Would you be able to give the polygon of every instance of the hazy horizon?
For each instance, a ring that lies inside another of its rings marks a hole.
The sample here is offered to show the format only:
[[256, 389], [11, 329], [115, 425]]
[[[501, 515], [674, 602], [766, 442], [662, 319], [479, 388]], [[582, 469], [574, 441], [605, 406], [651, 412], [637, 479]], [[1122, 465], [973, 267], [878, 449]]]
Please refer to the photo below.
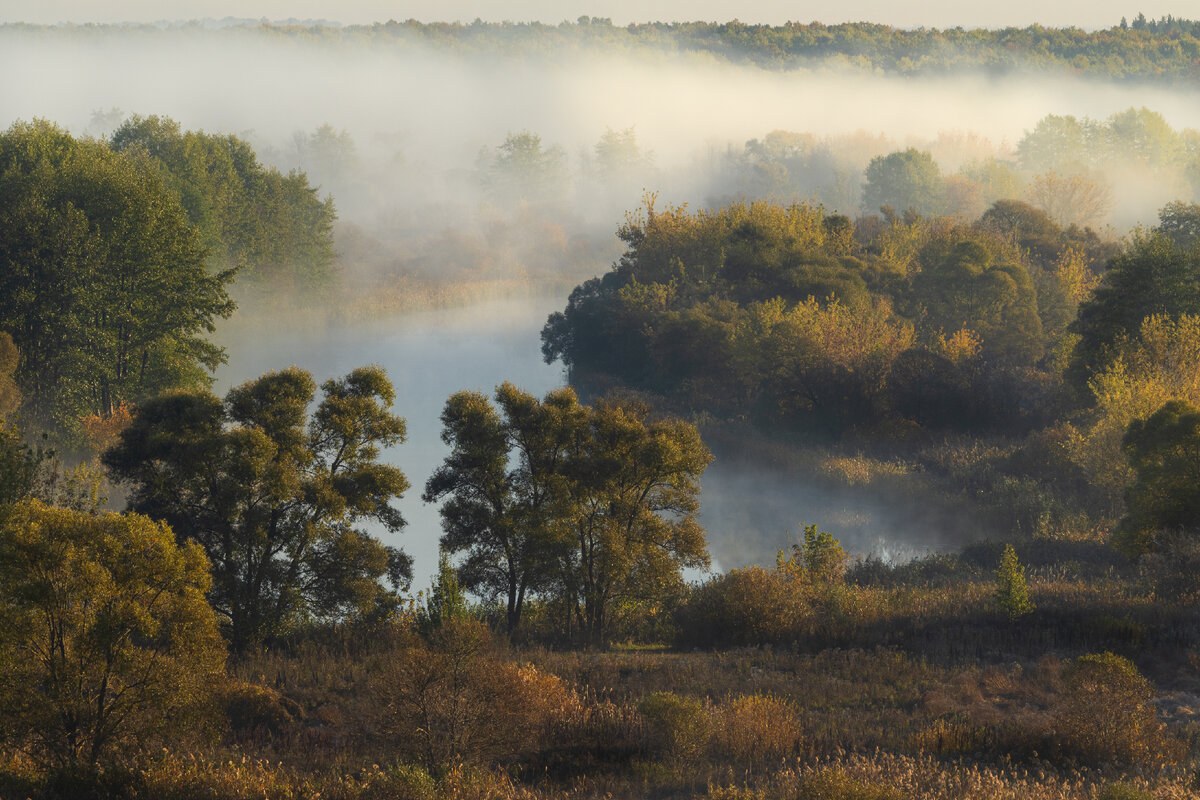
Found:
[[349, 25], [411, 19], [427, 22], [471, 20], [556, 23], [584, 16], [609, 18], [617, 25], [661, 21], [732, 21], [779, 25], [790, 21], [826, 23], [869, 22], [899, 27], [970, 28], [1026, 27], [1035, 23], [1048, 27], [1109, 28], [1142, 12], [1149, 18], [1200, 16], [1200, 11], [1181, 2], [1158, 2], [1148, 7], [1132, 6], [1122, 0], [1103, 0], [1049, 4], [1032, 0], [1017, 0], [1004, 4], [931, 0], [900, 5], [879, 0], [851, 0], [831, 6], [813, 3], [786, 3], [781, 0], [754, 0], [735, 4], [721, 0], [656, 0], [647, 3], [630, 0], [513, 0], [483, 4], [461, 0], [409, 0], [400, 3], [368, 0], [335, 3], [328, 0], [179, 0], [165, 3], [148, 0], [118, 0], [101, 5], [73, 0], [10, 0], [0, 12], [0, 22], [22, 22], [36, 24], [182, 21], [209, 18], [320, 19]]

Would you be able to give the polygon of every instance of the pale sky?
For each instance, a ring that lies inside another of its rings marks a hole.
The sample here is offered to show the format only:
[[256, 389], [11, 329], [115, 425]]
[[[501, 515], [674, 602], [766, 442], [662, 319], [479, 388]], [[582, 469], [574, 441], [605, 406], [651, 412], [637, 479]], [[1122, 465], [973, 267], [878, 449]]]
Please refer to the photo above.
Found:
[[904, 27], [987, 27], [1024, 26], [1035, 23], [1050, 27], [1108, 28], [1125, 16], [1132, 19], [1139, 11], [1154, 19], [1168, 14], [1191, 19], [1200, 18], [1200, 0], [1054, 0], [919, 0], [903, 3], [892, 0], [840, 0], [834, 3], [805, 0], [531, 0], [244, 0], [4, 0], [0, 5], [0, 22], [144, 22], [224, 17], [326, 19], [349, 24], [414, 18], [422, 21], [485, 20], [538, 21], [554, 23], [584, 15], [610, 18], [620, 26], [631, 22], [692, 20], [725, 21], [736, 18], [744, 22], [779, 24], [789, 21], [835, 23], [853, 21], [869, 21]]

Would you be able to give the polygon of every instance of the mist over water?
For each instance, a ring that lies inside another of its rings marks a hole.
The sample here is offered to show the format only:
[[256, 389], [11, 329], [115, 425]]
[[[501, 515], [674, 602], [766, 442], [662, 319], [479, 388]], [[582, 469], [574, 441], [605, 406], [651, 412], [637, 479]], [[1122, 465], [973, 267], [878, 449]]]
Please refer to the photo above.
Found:
[[[1176, 128], [1200, 128], [1200, 89], [1113, 85], [1074, 77], [960, 75], [910, 80], [833, 66], [777, 73], [685, 53], [574, 53], [504, 59], [439, 51], [407, 41], [364, 47], [266, 37], [251, 31], [205, 34], [187, 30], [24, 34], [1, 29], [0, 124], [42, 116], [79, 134], [106, 135], [128, 114], [170, 116], [187, 129], [236, 134], [250, 140], [263, 160], [284, 169], [299, 168], [335, 200], [341, 220], [337, 242], [342, 278], [357, 289], [373, 287], [372, 278], [417, 272], [436, 280], [550, 276], [570, 285], [606, 268], [621, 250], [613, 234], [626, 211], [640, 206], [643, 191], [657, 192], [659, 203], [704, 204], [737, 194], [721, 159], [775, 130], [812, 134], [818, 146], [831, 146], [848, 188], [841, 196], [854, 207], [870, 157], [914, 145], [931, 150], [946, 173], [979, 158], [1012, 159], [1016, 142], [1048, 113], [1102, 119], [1131, 107], [1150, 107]], [[465, 388], [490, 393], [503, 380], [540, 395], [565, 380], [561, 368], [541, 361], [539, 332], [548, 314], [565, 306], [566, 292], [559, 296], [486, 302], [475, 306], [313, 327], [304, 317], [262, 319], [245, 309], [217, 330], [230, 361], [217, 374], [216, 392], [294, 363], [321, 381], [370, 362], [383, 365], [397, 388], [396, 412], [407, 419], [409, 440], [385, 455], [404, 470], [412, 486], [400, 504], [409, 527], [393, 541], [415, 557], [415, 589], [427, 586], [435, 566], [440, 523], [436, 509], [419, 501], [424, 483], [446, 454], [438, 416], [448, 395]], [[849, 552], [899, 558], [957, 546], [989, 534], [958, 510], [868, 487], [831, 488], [804, 483], [787, 465], [770, 466], [735, 453], [720, 453], [703, 479], [702, 512], [716, 569], [767, 562], [810, 522], [838, 536]], [[569, 179], [553, 202], [536, 203], [488, 193], [480, 182], [481, 168], [510, 133], [530, 131], [561, 155]], [[1158, 208], [1178, 192], [1144, 171], [1125, 178], [1111, 220], [1120, 227], [1154, 220]], [[596, 144], [606, 131], [633, 129], [644, 157], [618, 179], [596, 180]], [[345, 148], [314, 157], [301, 140], [325, 124], [347, 136]]]
[[[388, 319], [313, 327], [303, 319], [281, 320], [267, 326], [239, 316], [224, 327], [218, 339], [230, 352], [229, 362], [218, 370], [215, 391], [221, 396], [232, 386], [293, 364], [310, 371], [319, 383], [366, 364], [383, 365], [397, 390], [394, 412], [406, 418], [408, 441], [384, 453], [385, 459], [401, 468], [413, 486], [397, 504], [409, 525], [396, 536], [377, 530], [386, 543], [404, 548], [414, 559], [414, 589], [426, 589], [436, 568], [441, 524], [436, 506], [420, 501], [425, 482], [449, 452], [441, 439], [440, 414], [449, 395], [462, 389], [490, 393], [505, 380], [539, 396], [565, 383], [562, 369], [541, 360], [539, 335], [546, 316], [563, 305], [565, 298], [534, 297], [490, 301], [470, 307], [416, 312]], [[891, 497], [866, 487], [831, 488], [808, 484], [788, 465], [766, 465], [751, 458], [718, 450], [718, 457], [702, 477], [701, 520], [706, 529], [714, 569], [721, 570], [753, 563], [768, 564], [811, 522], [839, 537], [851, 554], [877, 553], [885, 558], [905, 558], [964, 544], [983, 535], [950, 511], [916, 499]]]
[[825, 481], [815, 482], [800, 469], [713, 446], [716, 460], [702, 478], [701, 521], [706, 530], [714, 570], [726, 570], [751, 564], [773, 565], [778, 552], [803, 539], [803, 530], [809, 523], [834, 535], [851, 557], [873, 554], [888, 562], [902, 562], [936, 552], [950, 551], [997, 534], [976, 515], [945, 497], [903, 491], [900, 486], [836, 485]]

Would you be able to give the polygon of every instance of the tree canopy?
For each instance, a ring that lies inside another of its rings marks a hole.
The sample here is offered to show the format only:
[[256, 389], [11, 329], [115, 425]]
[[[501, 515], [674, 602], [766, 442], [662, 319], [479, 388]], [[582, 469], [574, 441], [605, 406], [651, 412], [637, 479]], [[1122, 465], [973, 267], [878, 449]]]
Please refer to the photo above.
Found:
[[1128, 553], [1138, 554], [1154, 548], [1154, 536], [1160, 532], [1200, 534], [1200, 409], [1184, 401], [1174, 400], [1165, 404], [1147, 419], [1136, 419], [1130, 424], [1122, 446], [1137, 477], [1126, 493], [1127, 512], [1117, 529], [1116, 544]]
[[236, 136], [181, 130], [179, 123], [164, 116], [132, 116], [111, 135], [111, 149], [121, 153], [143, 153], [155, 163], [168, 188], [175, 192], [212, 257], [221, 268], [237, 268], [239, 277], [261, 288], [307, 290], [317, 289], [330, 284], [334, 261], [332, 231], [336, 215], [331, 197], [321, 199], [303, 171], [282, 175], [276, 168], [263, 166], [250, 144]]
[[540, 136], [527, 130], [516, 133], [509, 133], [493, 154], [485, 149], [480, 155], [480, 169], [479, 178], [488, 195], [497, 202], [511, 204], [522, 202], [535, 203], [560, 200], [566, 190], [566, 156], [558, 146], [544, 147]]
[[0, 329], [10, 334], [21, 355], [14, 378], [24, 397], [20, 415], [32, 427], [77, 435], [80, 419], [89, 414], [109, 415], [123, 401], [140, 401], [170, 387], [208, 385], [207, 373], [224, 359], [223, 351], [203, 337], [234, 308], [225, 291], [233, 272], [210, 273], [205, 267], [205, 250], [175, 196], [167, 189], [148, 158], [117, 154], [95, 140], [78, 140], [54, 125], [42, 121], [15, 124], [0, 136]]
[[0, 525], [0, 739], [29, 750], [36, 758], [62, 766], [95, 764], [116, 749], [145, 747], [160, 729], [195, 727], [193, 713], [205, 703], [224, 667], [225, 649], [217, 630], [216, 617], [204, 597], [210, 585], [207, 558], [196, 543], [177, 544], [168, 526], [138, 515], [91, 515], [26, 500]]
[[703, 531], [696, 521], [698, 478], [712, 458], [693, 425], [676, 420], [651, 420], [645, 404], [604, 400], [584, 407], [570, 388], [552, 391], [542, 401], [505, 383], [495, 391], [499, 413], [482, 394], [461, 391], [450, 398], [443, 413], [444, 439], [453, 448], [450, 456], [428, 481], [425, 494], [427, 502], [449, 497], [442, 509], [444, 549], [467, 553], [459, 572], [466, 586], [486, 597], [503, 596], [507, 601], [509, 630], [517, 627], [524, 601], [539, 593], [565, 612], [567, 628], [602, 643], [618, 606], [658, 602], [679, 587], [681, 568], [708, 565]]
[[940, 171], [930, 153], [909, 148], [883, 156], [878, 156], [872, 159], [865, 172], [866, 181], [863, 202], [866, 207], [873, 210], [886, 206], [900, 212], [911, 210], [922, 215], [936, 215], [944, 210], [944, 188]]
[[356, 526], [371, 519], [393, 533], [405, 524], [391, 502], [409, 487], [400, 469], [380, 462], [380, 449], [404, 441], [405, 421], [389, 412], [395, 391], [380, 367], [363, 367], [321, 386], [323, 397], [309, 415], [316, 387], [309, 373], [294, 367], [268, 374], [230, 390], [223, 402], [205, 390], [169, 393], [142, 404], [117, 444], [102, 457], [111, 474], [130, 485], [129, 508], [169, 523], [181, 540], [194, 540], [202, 546], [212, 562], [214, 585], [209, 598], [225, 622], [232, 645], [239, 650], [279, 635], [300, 619], [367, 615], [388, 610], [395, 597], [379, 582], [386, 577], [395, 587], [405, 588], [412, 572], [409, 558]]
[[466, 553], [458, 572], [465, 587], [483, 596], [503, 598], [506, 605], [506, 623], [510, 632], [518, 627], [526, 598], [547, 587], [562, 549], [562, 519], [568, 508], [566, 464], [587, 412], [570, 388], [553, 391], [542, 401], [506, 382], [494, 392], [499, 411], [482, 393], [460, 391], [449, 398], [442, 414], [443, 440], [452, 448], [449, 456], [427, 481], [423, 499], [430, 503], [447, 498], [440, 511], [445, 532], [441, 546], [450, 553]]
[[[270, 23], [201, 32], [211, 41], [226, 42], [231, 37], [248, 37], [257, 42], [319, 42], [322, 46], [391, 51], [398, 45], [436, 47], [468, 57], [502, 57], [526, 59], [581, 50], [605, 54], [699, 52], [709, 59], [775, 70], [794, 70], [826, 65], [909, 76], [943, 76], [951, 68], [1042, 74], [1081, 74], [1097, 78], [1130, 81], [1186, 82], [1195, 78], [1195, 59], [1200, 50], [1200, 20], [1163, 16], [1092, 31], [1074, 27], [1050, 28], [1040, 24], [999, 28], [902, 28], [868, 22], [834, 24], [791, 22], [775, 25], [730, 21], [657, 21], [620, 26], [599, 18], [553, 24], [533, 22], [423, 22], [413, 19], [367, 25], [319, 26]], [[138, 29], [130, 35], [123, 26], [86, 26], [34, 27], [44, 37], [86, 37], [90, 40], [118, 35], [157, 36], [169, 41], [179, 30]], [[19, 33], [32, 26], [9, 26]]]
[[[976, 223], [911, 216], [852, 220], [813, 204], [735, 203], [717, 210], [656, 209], [652, 199], [617, 232], [628, 248], [610, 272], [577, 286], [563, 311], [551, 314], [541, 334], [546, 361], [561, 358], [579, 385], [617, 380], [711, 413], [794, 425], [811, 434], [840, 436], [856, 428], [903, 420], [931, 427], [1022, 426], [1046, 417], [1048, 405], [1011, 389], [1014, 381], [1057, 385], [1058, 379], [1046, 357], [1062, 348], [1074, 289], [1085, 284], [1090, 240], [1082, 231], [1069, 234], [1026, 204], [1000, 204]], [[1023, 228], [1042, 240], [1037, 252], [1019, 246]]]
[[1136, 335], [1144, 319], [1153, 315], [1175, 316], [1200, 313], [1200, 251], [1181, 249], [1168, 234], [1153, 230], [1134, 234], [1126, 250], [1111, 261], [1101, 283], [1090, 299], [1080, 305], [1077, 318], [1070, 328], [1080, 337], [1072, 355], [1071, 371], [1078, 382], [1083, 383], [1092, 375], [1104, 370], [1115, 356], [1121, 342]]

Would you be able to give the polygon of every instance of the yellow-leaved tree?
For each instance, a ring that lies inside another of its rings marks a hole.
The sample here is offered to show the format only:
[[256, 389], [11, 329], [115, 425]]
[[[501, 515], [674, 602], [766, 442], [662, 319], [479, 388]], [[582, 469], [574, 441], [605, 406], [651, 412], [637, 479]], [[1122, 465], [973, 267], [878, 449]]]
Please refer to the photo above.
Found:
[[1095, 399], [1095, 406], [1070, 434], [1069, 447], [1072, 460], [1082, 468], [1092, 482], [1108, 494], [1115, 507], [1124, 489], [1133, 482], [1134, 473], [1123, 452], [1121, 442], [1130, 423], [1136, 419], [1145, 419], [1170, 400], [1181, 400], [1200, 406], [1200, 316], [1187, 314], [1176, 317], [1161, 314], [1146, 317], [1135, 337], [1123, 341], [1118, 345], [1116, 357], [1088, 382]]
[[95, 764], [118, 752], [151, 745], [156, 735], [170, 729], [195, 730], [224, 671], [225, 648], [218, 631], [215, 614], [204, 598], [211, 582], [203, 549], [193, 543], [178, 545], [169, 527], [136, 514], [89, 514], [27, 500], [16, 504], [0, 529], [0, 736], [44, 763], [75, 767]]

